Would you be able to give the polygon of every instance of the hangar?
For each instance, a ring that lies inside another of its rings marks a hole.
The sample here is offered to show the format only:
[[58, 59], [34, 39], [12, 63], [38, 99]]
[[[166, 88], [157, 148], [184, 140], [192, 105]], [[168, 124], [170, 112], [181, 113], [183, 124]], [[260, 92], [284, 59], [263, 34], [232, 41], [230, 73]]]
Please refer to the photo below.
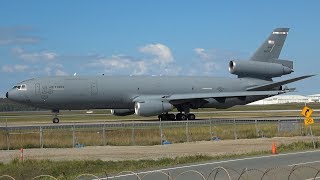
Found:
[[320, 94], [315, 94], [313, 95], [306, 96], [298, 95], [280, 95], [271, 97], [261, 100], [248, 104], [249, 105], [260, 105], [277, 104], [294, 103], [305, 103], [316, 102], [320, 102]]

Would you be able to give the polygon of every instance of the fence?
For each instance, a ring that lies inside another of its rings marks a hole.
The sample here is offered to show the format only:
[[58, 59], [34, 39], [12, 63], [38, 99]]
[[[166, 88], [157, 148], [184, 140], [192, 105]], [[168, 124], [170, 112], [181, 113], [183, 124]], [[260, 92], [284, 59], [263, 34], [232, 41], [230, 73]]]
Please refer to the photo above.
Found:
[[[299, 165], [301, 166], [283, 167], [275, 167], [267, 169], [262, 170], [253, 168], [245, 168], [241, 170], [225, 167], [217, 166], [219, 167], [213, 167], [205, 172], [198, 170], [193, 169], [180, 172], [176, 173], [169, 171], [163, 171], [159, 170], [147, 172], [137, 173], [128, 171], [122, 172], [118, 174], [113, 176], [107, 174], [107, 177], [103, 177], [92, 174], [81, 174], [73, 179], [87, 179], [106, 180], [110, 179], [143, 180], [205, 180], [209, 180], [224, 179], [228, 180], [255, 179], [267, 179], [265, 180], [274, 179], [292, 179], [296, 180], [305, 179], [320, 179], [320, 170], [319, 165], [307, 166]], [[52, 179], [56, 180], [57, 178], [50, 175], [40, 175], [29, 179]], [[0, 175], [0, 179], [6, 179], [15, 180], [15, 178], [9, 175]]]
[[[37, 147], [43, 148], [58, 147], [71, 147], [94, 146], [117, 145], [154, 145], [164, 143], [177, 143], [195, 141], [229, 139], [259, 138], [264, 137], [287, 136], [299, 136], [310, 135], [310, 130], [303, 125], [303, 120], [298, 118], [283, 120], [235, 120], [231, 119], [217, 120], [178, 121], [168, 122], [163, 121], [149, 122], [126, 122], [86, 124], [82, 123], [50, 125], [40, 126], [42, 125], [24, 126], [10, 126], [6, 125], [0, 127], [0, 149], [18, 149], [22, 147], [28, 148]], [[318, 118], [312, 128], [315, 135], [320, 135], [319, 118]]]

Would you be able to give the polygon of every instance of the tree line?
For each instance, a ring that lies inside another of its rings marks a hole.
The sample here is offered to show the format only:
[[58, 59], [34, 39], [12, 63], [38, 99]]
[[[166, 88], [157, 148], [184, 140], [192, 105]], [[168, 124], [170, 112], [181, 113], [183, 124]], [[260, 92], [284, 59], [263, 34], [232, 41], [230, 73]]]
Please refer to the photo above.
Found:
[[0, 112], [13, 111], [36, 111], [40, 109], [35, 107], [34, 107], [20, 104], [12, 101], [6, 98], [0, 98]]

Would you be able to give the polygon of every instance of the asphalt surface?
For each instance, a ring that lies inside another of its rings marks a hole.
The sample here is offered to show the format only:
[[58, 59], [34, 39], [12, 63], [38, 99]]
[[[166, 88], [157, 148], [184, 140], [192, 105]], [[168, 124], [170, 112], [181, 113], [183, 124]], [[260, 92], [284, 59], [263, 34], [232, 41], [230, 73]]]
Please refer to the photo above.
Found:
[[[40, 112], [38, 111], [33, 114], [21, 115], [11, 115], [0, 116], [0, 130], [15, 130], [38, 129], [40, 128], [49, 129], [70, 128], [71, 127], [77, 126], [81, 128], [89, 127], [90, 128], [106, 126], [107, 127], [121, 127], [126, 126], [125, 123], [129, 126], [133, 123], [135, 123], [135, 126], [159, 126], [159, 121], [155, 119], [142, 120], [132, 119], [120, 119], [113, 121], [107, 120], [103, 117], [110, 114], [62, 114], [58, 116], [62, 118], [65, 117], [77, 117], [81, 118], [81, 121], [64, 122], [62, 121], [58, 124], [54, 124], [50, 121], [46, 122], [31, 122], [27, 121], [23, 122], [8, 123], [8, 125], [4, 120], [8, 118], [18, 118], [31, 117], [37, 119], [37, 118], [52, 117], [51, 113], [47, 114], [36, 114]], [[217, 123], [223, 124], [224, 123], [233, 123], [234, 119], [239, 123], [251, 123], [256, 120], [260, 121], [260, 122], [264, 121], [277, 122], [278, 120], [285, 121], [292, 121], [296, 120], [303, 121], [303, 118], [294, 116], [282, 117], [284, 116], [279, 117], [275, 116], [276, 117], [268, 117], [260, 118], [262, 117], [250, 118], [243, 118], [239, 117], [233, 118], [213, 118], [197, 119], [193, 121], [188, 121], [188, 122], [192, 123], [199, 124], [199, 121], [206, 121], [213, 120]], [[203, 114], [212, 113], [216, 114], [235, 113], [261, 113], [294, 112], [298, 112], [302, 110], [251, 110], [249, 111], [211, 111], [195, 112], [198, 114]], [[162, 121], [165, 123], [186, 123], [187, 121]], [[101, 119], [95, 119], [93, 122], [90, 116], [101, 116]], [[316, 121], [320, 120], [320, 116], [312, 116]], [[320, 109], [314, 109], [314, 112], [320, 111]], [[82, 118], [88, 118], [87, 120]], [[27, 113], [32, 113], [31, 111]]]
[[[320, 171], [320, 150], [316, 151], [310, 151], [293, 153], [273, 155], [261, 156], [227, 160], [221, 161], [215, 161], [203, 163], [178, 166], [162, 169], [158, 169], [139, 172], [135, 174], [126, 172], [112, 177], [111, 176], [102, 178], [102, 179], [131, 180], [141, 179], [146, 180], [164, 180], [170, 179], [168, 176], [172, 179], [181, 180], [222, 179], [238, 179], [241, 173], [244, 179], [263, 179], [282, 179], [288, 179], [289, 175], [291, 179], [312, 179], [317, 176], [316, 180], [320, 178], [320, 173], [316, 174]], [[225, 169], [228, 173], [228, 174], [223, 170]], [[220, 170], [216, 173], [218, 168]]]
[[[164, 126], [170, 126], [185, 125], [187, 122], [191, 125], [200, 125], [219, 124], [245, 124], [264, 123], [268, 122], [269, 123], [277, 123], [280, 121], [294, 121], [303, 122], [303, 118], [291, 117], [268, 117], [266, 118], [242, 118], [236, 119], [232, 118], [232, 119], [227, 118], [211, 119], [202, 119], [183, 121], [161, 121], [163, 122], [157, 121], [111, 121], [89, 122], [67, 123], [62, 123], [56, 124], [50, 123], [30, 124], [8, 125], [1, 125], [0, 130], [23, 130], [40, 129], [38, 128], [47, 129], [54, 129], [77, 128], [103, 128], [101, 127], [110, 128], [114, 128], [139, 127], [151, 127], [160, 126], [161, 123]], [[318, 122], [320, 121], [320, 117], [314, 117], [314, 121]]]

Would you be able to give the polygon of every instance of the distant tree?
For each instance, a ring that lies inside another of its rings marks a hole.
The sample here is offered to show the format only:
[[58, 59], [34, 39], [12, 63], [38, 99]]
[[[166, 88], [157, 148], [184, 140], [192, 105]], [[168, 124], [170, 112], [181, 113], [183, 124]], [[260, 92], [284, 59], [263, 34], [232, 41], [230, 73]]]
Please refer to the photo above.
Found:
[[34, 107], [21, 104], [17, 103], [5, 98], [0, 98], [0, 112], [11, 111], [34, 111], [39, 110], [38, 108]]

